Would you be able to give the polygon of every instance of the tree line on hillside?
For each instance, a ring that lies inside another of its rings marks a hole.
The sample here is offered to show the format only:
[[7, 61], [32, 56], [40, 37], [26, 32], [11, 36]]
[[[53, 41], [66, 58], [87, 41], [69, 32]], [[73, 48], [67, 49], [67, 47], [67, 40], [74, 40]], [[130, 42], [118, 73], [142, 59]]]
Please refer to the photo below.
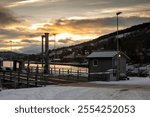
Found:
[[[127, 54], [131, 59], [131, 62], [136, 63], [150, 63], [150, 22], [149, 22], [147, 23], [146, 23], [131, 27], [124, 30], [119, 31], [119, 35], [121, 35], [121, 37], [119, 37], [119, 40], [120, 50]], [[73, 53], [74, 51], [75, 55], [81, 55], [85, 56], [88, 54], [89, 54], [94, 51], [111, 50], [116, 50], [116, 32], [114, 32], [100, 37], [96, 39], [86, 42], [72, 46], [60, 48], [54, 51], [62, 51], [62, 54], [61, 54], [56, 57], [60, 57], [63, 58], [63, 57]], [[80, 61], [75, 61], [78, 62]]]

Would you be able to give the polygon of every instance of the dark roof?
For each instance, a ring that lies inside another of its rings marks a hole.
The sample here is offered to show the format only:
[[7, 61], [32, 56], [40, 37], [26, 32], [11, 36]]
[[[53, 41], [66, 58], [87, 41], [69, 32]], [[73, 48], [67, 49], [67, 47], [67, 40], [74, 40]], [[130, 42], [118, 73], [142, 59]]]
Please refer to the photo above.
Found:
[[94, 52], [87, 56], [87, 58], [112, 58], [116, 56], [116, 55], [120, 53], [121, 54], [125, 56], [125, 57], [129, 59], [129, 57], [122, 52], [120, 51], [102, 51], [100, 52]]

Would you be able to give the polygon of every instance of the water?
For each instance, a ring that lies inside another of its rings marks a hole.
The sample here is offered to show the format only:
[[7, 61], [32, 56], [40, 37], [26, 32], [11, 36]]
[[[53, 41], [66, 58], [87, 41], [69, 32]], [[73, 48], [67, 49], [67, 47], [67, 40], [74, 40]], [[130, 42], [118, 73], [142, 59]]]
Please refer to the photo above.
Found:
[[[61, 69], [62, 71], [62, 69], [66, 71], [68, 70], [77, 71], [79, 70], [80, 71], [88, 72], [88, 68], [82, 67], [73, 66], [69, 65], [50, 65], [50, 68], [54, 69], [58, 69], [56, 70]], [[11, 61], [3, 61], [3, 66], [6, 67], [13, 67], [13, 62]], [[37, 66], [38, 65], [39, 68], [42, 68], [42, 64], [35, 64], [30, 64], [30, 67], [32, 67], [36, 68]], [[17, 68], [19, 68], [19, 64], [17, 64]], [[25, 64], [25, 67], [27, 67], [27, 64]]]
[[[88, 76], [88, 69], [83, 67], [79, 67], [68, 65], [51, 65], [50, 63], [50, 72], [52, 76], [53, 74], [53, 78], [60, 78], [60, 75], [62, 78], [79, 79], [87, 80]], [[32, 73], [36, 73], [36, 69], [37, 65], [38, 65], [39, 69], [38, 71], [39, 73], [43, 73], [44, 70], [43, 69], [41, 64], [35, 64], [30, 64], [30, 72]], [[11, 61], [3, 61], [3, 66], [6, 67], [12, 68], [13, 66], [13, 62]], [[12, 86], [14, 89], [15, 85], [14, 88], [13, 85], [10, 84], [9, 86], [9, 84], [5, 86], [3, 84], [3, 88], [12, 88]], [[27, 86], [22, 84], [20, 87], [25, 87]], [[21, 72], [27, 73], [26, 70], [24, 70]], [[28, 65], [29, 64], [25, 64], [26, 69]], [[19, 64], [17, 64], [17, 68], [19, 68]]]
[[[88, 72], [88, 68], [82, 67], [73, 66], [69, 65], [50, 65], [50, 68], [54, 70], [54, 68], [57, 72], [60, 68], [60, 70], [68, 71], [68, 70], [76, 72], [78, 71], [82, 72], [86, 72], [87, 73]], [[37, 65], [38, 65], [39, 68], [42, 68], [42, 65], [40, 64], [34, 64], [30, 64], [30, 67], [37, 67]], [[24, 65], [27, 66], [27, 64]]]
[[[4, 67], [8, 67], [12, 68], [13, 66], [13, 61], [3, 61], [3, 65]], [[17, 67], [19, 66], [18, 64]]]

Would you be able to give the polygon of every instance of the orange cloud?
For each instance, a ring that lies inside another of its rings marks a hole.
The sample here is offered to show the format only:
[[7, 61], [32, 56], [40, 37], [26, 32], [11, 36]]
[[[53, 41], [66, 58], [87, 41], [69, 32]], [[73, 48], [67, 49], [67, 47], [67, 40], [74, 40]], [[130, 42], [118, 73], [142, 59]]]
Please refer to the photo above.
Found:
[[[107, 18], [102, 18], [84, 19], [60, 19], [53, 21], [48, 24], [43, 25], [43, 27], [38, 28], [37, 31], [42, 32], [56, 33], [57, 34], [64, 33], [68, 33], [77, 35], [86, 36], [90, 36], [94, 35], [101, 36], [99, 35], [109, 33], [115, 31], [116, 31], [116, 17], [105, 17]], [[142, 22], [146, 22], [150, 21], [150, 17], [146, 17], [130, 16], [132, 17], [128, 16], [130, 17], [120, 17], [119, 21], [121, 29], [137, 24], [140, 24]]]

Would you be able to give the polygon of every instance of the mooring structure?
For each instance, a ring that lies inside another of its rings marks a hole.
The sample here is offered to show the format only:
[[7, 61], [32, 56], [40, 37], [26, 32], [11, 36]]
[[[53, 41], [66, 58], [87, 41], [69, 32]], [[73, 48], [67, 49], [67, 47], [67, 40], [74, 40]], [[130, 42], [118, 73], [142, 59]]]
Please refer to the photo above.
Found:
[[[49, 74], [49, 33], [45, 33], [45, 35], [42, 35], [42, 68], [43, 66], [44, 64], [44, 72], [45, 74]], [[45, 52], [44, 49], [44, 38], [45, 40]]]

